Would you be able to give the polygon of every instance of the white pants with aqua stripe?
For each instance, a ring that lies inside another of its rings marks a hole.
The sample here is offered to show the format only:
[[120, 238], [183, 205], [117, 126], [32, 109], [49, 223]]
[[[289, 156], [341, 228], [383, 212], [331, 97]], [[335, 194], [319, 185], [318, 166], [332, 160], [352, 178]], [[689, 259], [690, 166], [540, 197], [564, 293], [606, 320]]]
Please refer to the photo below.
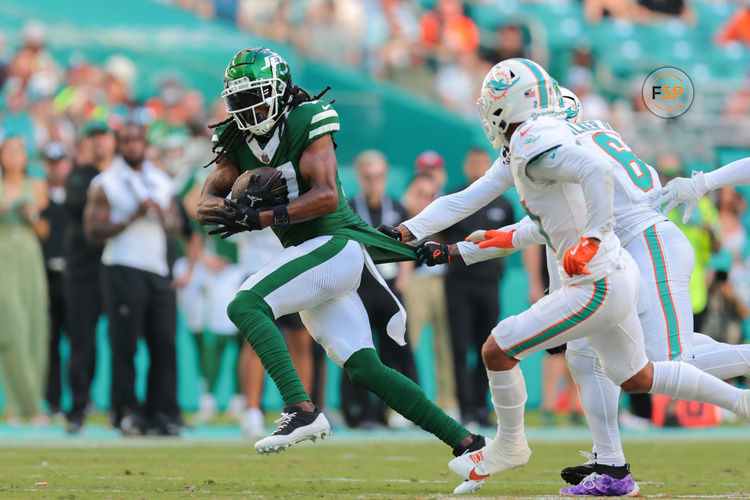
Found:
[[640, 278], [635, 262], [627, 252], [623, 252], [620, 267], [606, 277], [595, 282], [561, 287], [539, 300], [523, 313], [503, 319], [492, 331], [492, 335], [502, 350], [519, 360], [541, 350], [558, 346], [584, 337], [599, 357], [604, 373], [618, 386], [640, 371], [647, 363], [643, 334], [636, 310]]
[[251, 290], [261, 296], [271, 309], [275, 318], [299, 311], [303, 323], [316, 341], [323, 346], [330, 358], [341, 367], [352, 354], [364, 348], [374, 348], [367, 313], [357, 293], [365, 260], [364, 251], [358, 242], [339, 237], [320, 236], [283, 250], [243, 283], [239, 290]]
[[[632, 256], [636, 262], [641, 279], [641, 283], [637, 306], [638, 314], [644, 334], [646, 350], [649, 359], [653, 361], [667, 361], [681, 358], [684, 352], [688, 352], [695, 342], [693, 330], [693, 315], [690, 291], [690, 278], [694, 264], [694, 250], [682, 231], [670, 221], [662, 221], [650, 227], [626, 244], [625, 248]], [[595, 356], [593, 349], [584, 342], [578, 341], [569, 344], [568, 349]]]

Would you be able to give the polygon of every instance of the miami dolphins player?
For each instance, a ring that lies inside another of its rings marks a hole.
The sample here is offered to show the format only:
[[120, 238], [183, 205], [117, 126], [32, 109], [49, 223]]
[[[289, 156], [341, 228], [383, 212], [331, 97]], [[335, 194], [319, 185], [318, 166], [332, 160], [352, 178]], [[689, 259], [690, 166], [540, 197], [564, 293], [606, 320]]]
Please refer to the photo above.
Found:
[[[368, 389], [394, 410], [451, 446], [456, 455], [482, 447], [485, 438], [471, 434], [431, 402], [413, 381], [382, 364], [374, 349], [367, 314], [357, 293], [364, 266], [385, 286], [373, 263], [414, 259], [414, 249], [387, 237], [364, 223], [349, 207], [338, 176], [333, 133], [340, 129], [338, 115], [331, 103], [312, 98], [302, 89], [293, 85], [288, 64], [279, 54], [266, 48], [256, 47], [239, 51], [225, 68], [223, 97], [230, 118], [214, 127], [215, 166], [204, 185], [196, 216], [201, 223], [220, 225], [211, 233], [227, 235], [271, 226], [285, 249], [243, 284], [226, 312], [251, 345], [281, 393], [285, 406], [274, 432], [254, 445], [259, 453], [278, 452], [304, 440], [315, 440], [329, 435], [330, 425], [321, 411], [312, 404], [301, 383], [273, 318], [298, 311], [309, 332], [325, 349], [329, 357], [345, 369], [352, 381]], [[226, 200], [239, 173], [263, 166], [275, 167], [279, 172], [263, 185], [251, 181], [247, 192], [236, 201]], [[388, 334], [401, 345], [405, 344], [405, 313], [398, 303], [399, 312], [388, 323]], [[273, 188], [280, 175], [283, 187]]]
[[[651, 361], [683, 360], [710, 374], [725, 379], [750, 373], [750, 345], [730, 345], [716, 342], [704, 335], [693, 332], [689, 284], [692, 267], [692, 248], [679, 230], [650, 204], [650, 194], [661, 186], [655, 170], [635, 157], [618, 134], [603, 122], [589, 121], [572, 127], [580, 146], [591, 148], [595, 154], [606, 153], [620, 164], [614, 168], [614, 205], [615, 231], [624, 246], [636, 260], [642, 278], [638, 306], [639, 319], [644, 331], [647, 355]], [[588, 464], [563, 469], [562, 478], [575, 485], [561, 490], [566, 495], [636, 495], [639, 490], [629, 471], [620, 441], [617, 420], [619, 389], [603, 373], [596, 352], [584, 338], [568, 342], [566, 357], [580, 394], [581, 403], [594, 439], [594, 454]], [[510, 251], [530, 245], [546, 243], [531, 219], [527, 217], [515, 225], [488, 232], [488, 242], [480, 230], [470, 237], [485, 251], [462, 242], [458, 248], [466, 264], [506, 255]], [[570, 90], [561, 87], [566, 109], [565, 120], [575, 124], [583, 122], [580, 102]], [[497, 249], [494, 242], [514, 231], [512, 248]], [[562, 286], [552, 263], [550, 291]], [[604, 134], [607, 140], [599, 139]]]
[[[534, 352], [585, 338], [596, 352], [604, 375], [628, 392], [651, 392], [687, 400], [705, 401], [731, 410], [750, 421], [750, 391], [741, 391], [685, 362], [648, 361], [642, 330], [635, 310], [641, 276], [632, 257], [623, 249], [614, 231], [614, 168], [621, 168], [616, 156], [626, 150], [610, 128], [602, 124], [580, 124], [578, 130], [563, 120], [567, 113], [557, 84], [540, 65], [525, 59], [511, 59], [500, 62], [485, 76], [478, 105], [483, 127], [494, 148], [508, 147], [507, 162], [501, 157], [485, 175], [463, 191], [437, 199], [420, 214], [388, 232], [415, 240], [448, 227], [515, 185], [522, 205], [535, 227], [538, 238], [553, 250], [557, 270], [562, 286], [520, 314], [504, 319], [493, 329], [482, 351], [498, 421], [498, 435], [486, 448], [452, 459], [449, 468], [467, 481], [456, 490], [466, 493], [479, 486], [484, 477], [524, 465], [532, 454], [525, 440], [523, 417], [526, 395], [524, 381], [518, 362]], [[428, 264], [445, 263], [462, 256], [459, 248], [427, 241], [418, 247], [418, 257]], [[505, 251], [516, 247], [521, 231], [489, 231], [481, 246], [497, 246]], [[605, 158], [581, 146], [586, 132], [601, 127], [599, 139]], [[632, 477], [629, 482], [596, 483], [619, 495], [633, 494]]]

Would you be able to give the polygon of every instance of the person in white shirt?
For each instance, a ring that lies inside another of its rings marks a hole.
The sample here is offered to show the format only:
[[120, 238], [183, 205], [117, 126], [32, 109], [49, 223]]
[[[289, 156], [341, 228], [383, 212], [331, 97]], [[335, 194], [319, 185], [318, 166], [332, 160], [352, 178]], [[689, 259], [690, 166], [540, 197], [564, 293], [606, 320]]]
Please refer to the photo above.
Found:
[[[604, 374], [627, 392], [652, 392], [676, 398], [716, 404], [750, 420], [750, 391], [737, 389], [683, 362], [649, 362], [636, 307], [641, 278], [636, 265], [614, 232], [613, 195], [613, 166], [579, 145], [573, 131], [562, 119], [566, 112], [558, 85], [541, 66], [527, 59], [509, 59], [496, 64], [484, 79], [478, 104], [483, 127], [495, 150], [507, 145], [510, 160], [498, 159], [486, 175], [461, 192], [438, 199], [417, 216], [385, 232], [408, 240], [441, 231], [515, 185], [524, 208], [544, 241], [553, 251], [562, 287], [540, 300], [524, 312], [501, 321], [492, 331], [482, 350], [498, 424], [498, 436], [480, 451], [467, 453], [451, 461], [450, 469], [465, 480], [456, 492], [475, 491], [487, 476], [527, 464], [531, 452], [525, 438], [523, 420], [526, 395], [524, 379], [518, 362], [533, 353], [584, 337], [597, 352]], [[417, 253], [427, 264], [446, 263], [460, 254], [452, 254], [448, 245], [427, 242], [419, 246]], [[619, 480], [609, 477], [594, 485], [610, 494], [637, 494], [631, 475]], [[516, 230], [489, 234], [489, 245], [509, 249], [514, 247]], [[575, 490], [564, 494], [586, 494]]]
[[[109, 320], [109, 335], [112, 352], [112, 381], [111, 400], [115, 425], [127, 434], [143, 434], [150, 425], [156, 434], [177, 434], [179, 411], [176, 399], [176, 363], [175, 354], [176, 308], [174, 291], [171, 287], [167, 259], [166, 232], [179, 228], [179, 221], [174, 211], [172, 182], [169, 177], [144, 158], [147, 144], [145, 127], [127, 123], [117, 133], [118, 155], [110, 167], [92, 180], [84, 215], [84, 233], [91, 243], [104, 243], [101, 284], [105, 310]], [[145, 408], [141, 409], [135, 393], [135, 376], [134, 357], [140, 336], [145, 339], [150, 355], [150, 363]]]

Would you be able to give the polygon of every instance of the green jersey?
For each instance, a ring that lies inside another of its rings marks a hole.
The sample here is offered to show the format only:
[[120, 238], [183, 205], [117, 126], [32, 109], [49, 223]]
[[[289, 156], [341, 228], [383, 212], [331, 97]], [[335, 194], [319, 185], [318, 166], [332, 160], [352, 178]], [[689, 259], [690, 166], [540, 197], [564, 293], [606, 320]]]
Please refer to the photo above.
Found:
[[[330, 103], [320, 100], [304, 102], [286, 114], [287, 127], [276, 127], [270, 140], [262, 148], [254, 136], [249, 136], [245, 144], [235, 148], [225, 156], [242, 172], [265, 166], [279, 169], [287, 185], [289, 202], [309, 191], [310, 187], [300, 173], [299, 166], [302, 154], [311, 143], [324, 136], [338, 131], [340, 126], [337, 112]], [[338, 205], [335, 211], [308, 221], [272, 228], [284, 247], [294, 246], [316, 237], [324, 235], [344, 235], [368, 245], [368, 251], [376, 262], [414, 259], [413, 248], [396, 242], [370, 227], [350, 208], [337, 173], [336, 182], [338, 194]], [[223, 129], [219, 127], [215, 130], [212, 140], [216, 142]]]

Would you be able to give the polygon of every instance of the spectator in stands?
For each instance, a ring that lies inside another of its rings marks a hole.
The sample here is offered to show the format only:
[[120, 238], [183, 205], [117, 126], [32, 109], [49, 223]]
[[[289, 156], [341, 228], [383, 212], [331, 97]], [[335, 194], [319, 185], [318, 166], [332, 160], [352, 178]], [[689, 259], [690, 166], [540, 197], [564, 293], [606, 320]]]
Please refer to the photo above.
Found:
[[732, 258], [732, 262], [738, 262], [742, 260], [747, 240], [747, 232], [742, 220], [742, 216], [746, 210], [747, 206], [745, 198], [733, 187], [726, 187], [719, 190], [717, 205], [719, 228], [719, 232], [718, 236], [721, 244], [721, 249], [727, 251]]
[[568, 88], [576, 94], [581, 102], [585, 115], [585, 119], [607, 120], [609, 116], [609, 105], [603, 97], [595, 92], [592, 68], [580, 65], [574, 65], [568, 73], [566, 81]]
[[[94, 243], [105, 243], [102, 259], [102, 292], [109, 323], [109, 335], [112, 352], [112, 400], [113, 424], [126, 435], [141, 435], [145, 433], [161, 435], [175, 435], [179, 433], [179, 410], [176, 398], [176, 367], [175, 350], [176, 312], [175, 295], [170, 282], [166, 251], [166, 232], [180, 229], [173, 204], [171, 179], [144, 159], [147, 144], [145, 128], [134, 124], [126, 124], [118, 130], [118, 156], [110, 167], [92, 180], [84, 215], [84, 229], [88, 240]], [[143, 335], [150, 354], [150, 363], [145, 406], [142, 410], [135, 393], [135, 374], [134, 359], [138, 338]]]
[[[259, 358], [243, 337], [242, 346], [238, 362], [238, 371], [241, 389], [245, 397], [245, 407], [240, 417], [240, 425], [243, 435], [247, 438], [255, 438], [265, 434], [265, 426], [261, 400], [265, 384], [265, 371]], [[313, 351], [312, 340], [298, 313], [278, 317], [277, 324], [284, 335], [291, 359], [308, 394], [313, 394], [317, 391], [313, 386]], [[244, 232], [237, 235], [237, 241], [239, 265], [246, 277], [253, 275], [282, 248], [279, 241], [269, 227], [261, 231]], [[319, 400], [313, 399], [319, 407], [324, 407], [324, 401]], [[325, 392], [318, 387], [318, 392]]]
[[750, 6], [745, 1], [745, 5], [740, 5], [734, 14], [720, 29], [716, 35], [716, 42], [722, 45], [735, 41], [750, 45]]
[[84, 235], [83, 215], [91, 180], [109, 167], [113, 160], [115, 151], [115, 137], [105, 122], [92, 120], [86, 123], [82, 129], [82, 135], [78, 143], [74, 167], [65, 182], [65, 204], [67, 219], [64, 247], [66, 265], [64, 276], [66, 331], [69, 342], [68, 376], [72, 398], [72, 405], [67, 417], [68, 422], [66, 430], [70, 433], [79, 433], [83, 425], [86, 408], [90, 401], [90, 386], [94, 375], [96, 348], [96, 327], [102, 311], [102, 303], [99, 283], [102, 245], [87, 242]]
[[695, 22], [695, 17], [693, 11], [686, 0], [638, 0], [638, 3], [641, 8], [639, 13], [640, 15], [640, 21], [644, 22], [651, 21], [657, 21], [665, 17], [677, 17], [686, 22], [691, 23]]
[[[500, 317], [500, 284], [502, 279], [504, 264], [502, 260], [496, 259], [468, 266], [460, 263], [447, 266], [444, 283], [446, 297], [450, 291], [453, 298], [447, 305], [450, 328], [457, 393], [462, 422], [466, 425], [489, 425], [487, 401], [487, 383], [486, 370], [481, 360], [481, 348], [489, 331], [496, 325]], [[503, 196], [497, 198], [478, 211], [442, 232], [440, 237], [449, 242], [461, 241], [475, 229], [495, 229], [514, 223], [513, 205]], [[467, 185], [479, 179], [491, 166], [491, 158], [483, 148], [471, 148], [465, 155], [463, 169]], [[469, 355], [474, 361], [470, 364], [467, 359]]]
[[584, 13], [587, 21], [591, 23], [598, 23], [604, 17], [611, 17], [630, 20], [643, 23], [653, 21], [657, 21], [665, 16], [681, 18], [684, 22], [694, 22], [694, 16], [692, 11], [685, 0], [584, 0]]
[[446, 108], [452, 109], [468, 120], [477, 116], [476, 103], [483, 78], [486, 73], [485, 68], [480, 63], [477, 53], [472, 51], [460, 53], [457, 58], [449, 63], [441, 65], [435, 76], [435, 94]]
[[[383, 224], [394, 226], [406, 219], [406, 212], [399, 202], [386, 194], [388, 166], [385, 156], [378, 151], [368, 150], [359, 154], [354, 161], [357, 172], [360, 193], [350, 200], [350, 205], [372, 228]], [[417, 382], [417, 373], [413, 354], [408, 346], [399, 346], [388, 336], [386, 327], [392, 315], [396, 312], [393, 300], [383, 289], [369, 272], [364, 272], [358, 292], [367, 311], [376, 345], [383, 363]], [[347, 377], [341, 377], [342, 410], [349, 426], [371, 427], [385, 423], [385, 405], [372, 399], [370, 394], [362, 388], [354, 385]], [[398, 297], [404, 288], [404, 279], [398, 268], [407, 264], [388, 263], [377, 266], [380, 273]], [[403, 423], [402, 418], [396, 417], [389, 420], [395, 427]]]
[[71, 170], [72, 165], [64, 145], [59, 142], [51, 142], [45, 146], [42, 152], [45, 161], [49, 202], [41, 216], [46, 225], [45, 230], [46, 234], [42, 236], [42, 247], [45, 264], [49, 297], [49, 363], [46, 384], [46, 397], [49, 407], [49, 413], [54, 416], [61, 415], [60, 399], [61, 395], [61, 378], [60, 343], [65, 324], [65, 297], [63, 279], [65, 267], [64, 248], [64, 237], [66, 229], [67, 212], [65, 208], [65, 181]]
[[479, 31], [474, 21], [464, 14], [463, 3], [459, 0], [439, 0], [432, 9], [424, 13], [420, 19], [421, 31], [421, 43], [424, 49], [439, 59], [450, 57], [462, 52], [475, 52], [479, 46]]
[[725, 265], [720, 265], [715, 271], [708, 292], [708, 303], [702, 332], [719, 342], [723, 342], [731, 344], [739, 344], [743, 342], [742, 322], [750, 316], [750, 308], [741, 300], [729, 278], [728, 267], [732, 258], [726, 253]]
[[438, 153], [430, 149], [419, 154], [415, 161], [415, 168], [417, 176], [423, 175], [432, 179], [436, 185], [437, 191], [435, 194], [435, 198], [442, 195], [447, 182], [447, 174], [445, 170], [445, 159]]
[[[428, 323], [432, 328], [437, 388], [436, 404], [450, 415], [459, 418], [458, 402], [456, 396], [456, 385], [450, 334], [448, 323], [444, 286], [444, 266], [429, 267], [418, 264], [409, 278], [404, 293], [409, 341], [413, 350], [418, 349], [423, 329]], [[438, 196], [440, 185], [437, 181], [439, 169], [433, 167], [420, 170], [410, 184], [404, 196], [404, 203], [408, 217], [413, 217], [421, 211]]]
[[281, 42], [287, 42], [291, 37], [292, 29], [290, 15], [290, 2], [283, 0], [268, 0], [261, 2], [254, 0], [238, 0], [237, 5], [236, 21], [239, 27], [251, 32], [260, 37]]
[[309, 5], [305, 22], [301, 24], [293, 37], [295, 45], [302, 52], [314, 58], [336, 65], [359, 66], [362, 61], [361, 23], [363, 18], [362, 13], [351, 15], [349, 8], [359, 12], [358, 2], [337, 2], [333, 0], [323, 0]]
[[[702, 332], [702, 324], [707, 303], [707, 265], [713, 252], [719, 251], [720, 243], [716, 235], [718, 231], [718, 212], [708, 198], [702, 198], [687, 225], [682, 223], [682, 213], [676, 209], [671, 211], [668, 216], [685, 234], [692, 246], [695, 254], [695, 262], [690, 282], [690, 287], [694, 318], [694, 331]], [[680, 157], [671, 153], [659, 155], [657, 162], [657, 168], [663, 184], [675, 177], [684, 175]]]
[[37, 237], [46, 236], [45, 225], [39, 214], [47, 206], [47, 195], [44, 183], [30, 180], [25, 173], [28, 160], [23, 140], [15, 137], [8, 137], [0, 146], [0, 274], [4, 283], [0, 287], [0, 374], [4, 390], [6, 422], [19, 424], [22, 418], [29, 418], [33, 424], [43, 424], [48, 421], [41, 408], [47, 366], [48, 344], [48, 299], [41, 246]]
[[492, 65], [506, 59], [520, 57], [529, 58], [529, 50], [524, 38], [524, 33], [519, 26], [512, 24], [498, 26], [495, 31], [493, 43], [487, 48], [480, 49], [482, 59]]
[[174, 277], [172, 284], [177, 290], [178, 305], [195, 342], [201, 379], [201, 391], [198, 409], [195, 415], [195, 423], [208, 423], [217, 416], [218, 410], [215, 396], [223, 358], [228, 347], [238, 344], [238, 331], [226, 314], [226, 308], [244, 279], [244, 272], [238, 264], [238, 252], [237, 237], [223, 239], [205, 234], [201, 226], [194, 225], [195, 213], [203, 182], [208, 174], [207, 170], [195, 170], [189, 182], [183, 188], [187, 193], [182, 200], [185, 211], [194, 229], [188, 238], [185, 255], [173, 265]]

